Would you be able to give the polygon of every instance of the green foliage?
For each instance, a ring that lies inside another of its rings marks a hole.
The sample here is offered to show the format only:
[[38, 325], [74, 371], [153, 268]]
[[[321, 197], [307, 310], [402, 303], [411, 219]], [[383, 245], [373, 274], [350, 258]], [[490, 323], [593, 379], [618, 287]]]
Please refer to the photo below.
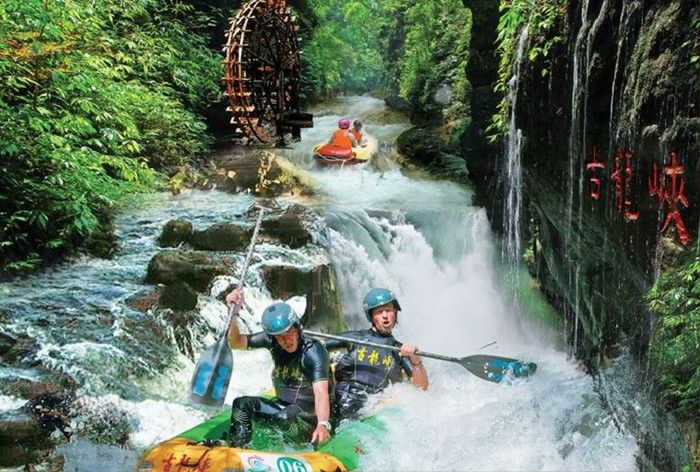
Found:
[[[504, 97], [499, 104], [497, 113], [492, 117], [491, 124], [487, 129], [492, 142], [507, 132], [509, 105], [505, 97], [507, 90], [508, 83], [513, 73], [514, 56], [517, 48], [518, 37], [523, 27], [528, 26], [527, 60], [533, 63], [540, 61], [542, 65], [540, 72], [543, 78], [550, 74], [547, 67], [549, 54], [555, 45], [562, 42], [564, 33], [560, 30], [566, 15], [566, 0], [501, 0], [500, 8], [501, 14], [497, 30], [497, 41], [500, 58], [498, 80], [494, 91], [502, 93]], [[551, 34], [557, 27], [560, 34]]]
[[469, 45], [471, 29], [471, 15], [460, 0], [427, 0], [410, 4], [397, 0], [309, 0], [319, 21], [311, 36], [302, 42], [304, 92], [307, 98], [323, 97], [340, 90], [362, 92], [381, 87], [408, 100], [418, 113], [439, 114], [445, 106], [434, 101], [435, 94], [443, 85], [450, 90], [453, 104], [462, 104], [458, 108], [463, 114], [469, 91], [469, 85], [466, 79], [466, 65], [469, 58]]
[[657, 380], [661, 397], [669, 409], [681, 418], [695, 420], [700, 419], [700, 346], [700, 257], [696, 243], [692, 250], [688, 250], [685, 256], [676, 265], [665, 270], [649, 293], [646, 298], [652, 311], [659, 316], [659, 322], [652, 340], [650, 350], [650, 358]]
[[378, 29], [381, 21], [377, 16], [380, 6], [378, 1], [346, 0], [308, 0], [320, 23], [315, 26], [310, 37], [302, 42], [303, 92], [309, 98], [323, 97], [342, 89], [360, 92], [366, 91], [378, 86], [382, 68], [382, 60], [377, 47], [378, 41]]
[[3, 83], [0, 89], [0, 177], [0, 265], [5, 273], [31, 268], [43, 260], [83, 247], [91, 237], [108, 227], [110, 210], [127, 193], [151, 190], [162, 182], [158, 171], [178, 166], [205, 150], [211, 141], [198, 115], [218, 93], [219, 60], [216, 54], [207, 50], [205, 38], [191, 31], [198, 23], [209, 19], [193, 13], [190, 5], [168, 0], [7, 0], [0, 5], [0, 69]]
[[465, 9], [461, 0], [416, 2], [407, 8], [405, 21], [407, 25], [406, 31], [405, 49], [400, 66], [400, 95], [412, 103], [416, 109], [422, 112], [439, 112], [443, 107], [433, 99], [440, 86], [449, 87], [452, 94], [452, 99], [463, 103], [467, 101], [468, 85], [466, 78], [466, 67], [469, 57], [469, 47], [471, 27], [471, 16], [469, 10]]

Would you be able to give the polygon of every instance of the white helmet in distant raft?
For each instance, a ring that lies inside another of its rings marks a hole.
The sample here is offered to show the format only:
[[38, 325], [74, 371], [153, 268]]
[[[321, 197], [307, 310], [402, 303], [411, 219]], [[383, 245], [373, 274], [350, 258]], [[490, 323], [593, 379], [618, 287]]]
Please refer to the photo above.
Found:
[[262, 327], [264, 332], [271, 336], [281, 335], [288, 331], [293, 326], [299, 326], [299, 317], [289, 304], [282, 302], [276, 302], [266, 308], [263, 313], [262, 318]]
[[[397, 312], [401, 310], [401, 308], [393, 292], [387, 289], [381, 288], [372, 288], [365, 296], [363, 300], [363, 310], [368, 320], [371, 322], [372, 318], [371, 311], [375, 308], [392, 302]], [[397, 318], [398, 320], [398, 313]]]

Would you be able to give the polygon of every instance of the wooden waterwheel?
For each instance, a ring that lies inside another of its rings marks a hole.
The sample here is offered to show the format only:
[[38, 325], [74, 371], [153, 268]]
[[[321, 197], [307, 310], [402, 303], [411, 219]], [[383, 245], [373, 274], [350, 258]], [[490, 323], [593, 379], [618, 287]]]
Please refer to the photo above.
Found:
[[225, 73], [223, 80], [229, 104], [227, 110], [232, 113], [231, 123], [248, 143], [254, 142], [267, 143], [275, 136], [282, 143], [286, 132], [291, 132], [293, 138], [300, 138], [300, 128], [313, 126], [312, 115], [299, 113], [298, 90], [300, 78], [300, 65], [297, 38], [298, 26], [284, 0], [252, 0], [245, 3], [230, 22], [230, 27], [226, 34], [227, 41], [224, 50], [226, 56], [224, 61]]

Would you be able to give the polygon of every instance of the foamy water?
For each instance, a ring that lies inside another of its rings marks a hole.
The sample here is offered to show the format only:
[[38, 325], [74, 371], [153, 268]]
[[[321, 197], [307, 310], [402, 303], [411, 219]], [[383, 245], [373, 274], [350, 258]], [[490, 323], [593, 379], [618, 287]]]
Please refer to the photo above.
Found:
[[[472, 206], [469, 192], [456, 184], [423, 180], [408, 176], [398, 167], [385, 164], [383, 171], [369, 166], [358, 169], [319, 169], [315, 175], [324, 194], [322, 203], [330, 229], [329, 246], [332, 261], [337, 270], [344, 309], [351, 328], [367, 327], [360, 305], [363, 294], [373, 286], [389, 287], [396, 293], [403, 308], [395, 334], [398, 339], [419, 345], [420, 349], [458, 357], [482, 352], [537, 362], [539, 371], [531, 379], [506, 385], [489, 383], [472, 375], [461, 366], [437, 360], [425, 360], [432, 386], [426, 393], [405, 385], [394, 386], [383, 394], [401, 407], [383, 415], [388, 431], [382, 439], [369, 447], [361, 470], [574, 470], [635, 470], [638, 448], [632, 435], [620, 432], [594, 392], [592, 379], [555, 347], [559, 340], [545, 338], [511, 300], [503, 281], [485, 211]], [[305, 165], [304, 149], [334, 128], [339, 115], [329, 114], [318, 120], [314, 135], [295, 145], [286, 157]], [[379, 136], [379, 148], [389, 156], [391, 143], [403, 128], [396, 125], [385, 126], [366, 121], [366, 131]], [[351, 117], [362, 100], [369, 104], [373, 99], [346, 99]], [[479, 347], [494, 341], [498, 344], [479, 352]]]

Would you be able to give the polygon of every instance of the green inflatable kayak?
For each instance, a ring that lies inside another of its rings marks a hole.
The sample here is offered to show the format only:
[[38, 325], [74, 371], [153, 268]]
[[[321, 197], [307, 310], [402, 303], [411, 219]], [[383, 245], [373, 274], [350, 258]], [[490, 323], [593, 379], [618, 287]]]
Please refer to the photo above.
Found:
[[222, 439], [227, 437], [230, 424], [230, 409], [226, 409], [203, 423], [151, 448], [139, 457], [138, 472], [231, 472], [235, 471], [252, 472], [341, 472], [358, 469], [361, 458], [365, 453], [367, 441], [379, 441], [386, 429], [382, 421], [374, 415], [361, 420], [345, 421], [329, 441], [314, 451], [309, 443], [295, 436], [293, 426], [287, 431], [282, 432], [261, 424], [255, 424], [250, 449], [229, 447]]

